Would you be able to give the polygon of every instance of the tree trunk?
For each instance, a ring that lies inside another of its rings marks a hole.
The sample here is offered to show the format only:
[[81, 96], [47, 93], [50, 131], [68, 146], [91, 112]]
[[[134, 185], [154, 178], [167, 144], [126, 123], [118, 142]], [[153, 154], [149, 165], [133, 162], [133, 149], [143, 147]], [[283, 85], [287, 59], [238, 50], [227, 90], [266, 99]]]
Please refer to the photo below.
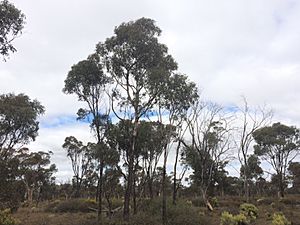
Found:
[[27, 189], [27, 198], [29, 206], [32, 206], [33, 198], [33, 188], [29, 187]]
[[125, 221], [129, 221], [130, 211], [130, 201], [132, 188], [133, 164], [133, 157], [131, 157], [129, 161], [128, 172], [127, 182], [126, 187], [124, 199], [124, 207], [123, 216]]
[[148, 182], [149, 196], [152, 200], [154, 196], [153, 193], [153, 185], [152, 178], [150, 178], [149, 177]]
[[181, 143], [180, 140], [179, 142], [176, 149], [176, 154], [174, 166], [174, 170], [173, 185], [173, 204], [176, 205], [177, 189], [177, 181], [176, 183], [177, 178], [176, 180], [177, 174], [177, 166], [179, 155], [179, 151]]
[[[130, 149], [128, 149], [128, 154], [129, 158], [128, 167], [128, 171], [127, 184], [125, 192], [124, 201], [124, 206], [123, 217], [125, 221], [129, 221], [130, 213], [130, 202], [132, 189], [133, 185], [134, 172], [134, 157], [135, 147], [137, 139], [138, 125], [138, 119], [136, 116], [134, 123], [132, 138]], [[137, 109], [135, 109], [135, 112], [137, 112]]]
[[245, 194], [246, 202], [249, 202], [250, 193], [249, 190], [249, 185], [248, 178], [245, 174], [244, 181], [244, 188]]
[[167, 146], [165, 146], [164, 151], [164, 158], [163, 169], [162, 186], [162, 219], [163, 225], [166, 225], [167, 223], [167, 214], [166, 197], [166, 172], [167, 156]]
[[133, 191], [132, 189], [133, 193], [133, 214], [136, 214], [137, 213], [137, 209], [136, 196], [136, 179], [134, 174], [133, 183]]
[[103, 181], [103, 163], [100, 163], [99, 178], [98, 185], [99, 183], [98, 190], [99, 190], [98, 193], [98, 211], [97, 218], [98, 222], [101, 222], [102, 218], [102, 197]]
[[278, 197], [279, 197], [283, 198], [284, 196], [284, 183], [282, 174], [279, 174], [279, 188]]

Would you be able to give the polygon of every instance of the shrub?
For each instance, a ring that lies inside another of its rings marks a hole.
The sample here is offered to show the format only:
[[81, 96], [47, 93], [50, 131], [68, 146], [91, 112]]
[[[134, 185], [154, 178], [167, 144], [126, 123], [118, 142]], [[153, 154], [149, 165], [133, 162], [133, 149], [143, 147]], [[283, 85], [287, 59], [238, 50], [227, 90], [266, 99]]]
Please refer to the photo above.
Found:
[[221, 225], [245, 225], [249, 224], [249, 221], [244, 214], [233, 215], [230, 213], [226, 211], [224, 211], [221, 216]]
[[10, 210], [7, 209], [5, 210], [0, 211], [0, 224], [3, 225], [15, 225], [19, 224], [17, 220], [12, 217], [10, 213]]
[[247, 203], [243, 203], [245, 204], [240, 205], [240, 213], [245, 215], [250, 221], [252, 221], [256, 219], [257, 219], [258, 215], [258, 209], [255, 205]]
[[237, 224], [235, 222], [234, 216], [230, 213], [226, 211], [224, 211], [221, 215], [221, 221], [220, 225], [233, 225]]
[[212, 197], [210, 200], [211, 203], [213, 207], [218, 207], [219, 206], [219, 202], [217, 198], [218, 197]]
[[171, 203], [168, 204], [167, 214], [168, 220], [168, 224], [177, 225], [194, 225], [209, 224], [209, 221], [205, 221], [204, 217], [196, 207], [194, 207], [187, 202], [183, 200], [179, 200], [175, 206]]
[[285, 214], [279, 213], [274, 213], [272, 219], [272, 225], [291, 225], [291, 222], [287, 220], [287, 218], [283, 215]]

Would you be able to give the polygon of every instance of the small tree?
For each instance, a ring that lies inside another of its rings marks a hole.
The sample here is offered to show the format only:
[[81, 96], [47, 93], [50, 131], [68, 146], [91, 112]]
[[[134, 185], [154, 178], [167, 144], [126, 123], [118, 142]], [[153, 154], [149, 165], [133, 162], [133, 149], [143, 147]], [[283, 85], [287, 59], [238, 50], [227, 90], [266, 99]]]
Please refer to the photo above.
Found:
[[85, 178], [89, 171], [89, 167], [92, 159], [92, 156], [91, 156], [94, 145], [92, 143], [88, 143], [85, 147], [82, 142], [77, 140], [75, 137], [71, 136], [65, 138], [65, 142], [62, 147], [67, 150], [67, 155], [70, 159], [72, 164], [72, 169], [74, 174], [75, 192], [75, 197], [80, 197], [80, 192], [82, 184]]
[[31, 206], [33, 199], [35, 193], [36, 195], [37, 204], [38, 204], [44, 187], [48, 184], [52, 182], [52, 178], [53, 173], [57, 171], [55, 164], [50, 164], [51, 152], [41, 152], [43, 151], [35, 152], [30, 153], [28, 149], [24, 149], [18, 157], [20, 161], [20, 171], [21, 177], [25, 185], [26, 189], [26, 199]]
[[199, 188], [202, 196], [207, 205], [210, 205], [208, 201], [207, 194], [208, 190], [211, 186], [214, 178], [217, 173], [226, 163], [231, 149], [230, 119], [227, 117], [220, 106], [210, 103], [204, 103], [199, 101], [193, 106], [191, 115], [188, 119], [189, 132], [191, 137], [191, 144], [185, 144], [185, 163], [193, 169], [193, 179]]
[[[103, 143], [106, 132], [110, 122], [109, 115], [109, 111], [105, 105], [105, 92], [110, 80], [104, 72], [104, 67], [103, 63], [99, 61], [95, 54], [83, 60], [74, 65], [73, 65], [66, 78], [63, 92], [67, 94], [73, 94], [77, 95], [79, 101], [85, 102], [88, 106], [85, 108], [80, 108], [77, 113], [79, 120], [89, 120], [90, 126], [96, 137], [97, 147], [98, 151], [106, 151], [99, 148], [101, 146], [105, 147]], [[98, 175], [98, 186], [97, 190], [98, 196], [97, 196], [99, 208], [98, 211], [98, 221], [101, 217], [103, 176], [104, 160], [101, 154], [97, 154], [98, 166], [97, 165]]]
[[249, 183], [251, 179], [248, 175], [251, 176], [249, 173], [251, 171], [249, 163], [249, 158], [253, 149], [253, 140], [254, 142], [253, 133], [258, 129], [270, 124], [272, 117], [272, 111], [264, 107], [252, 107], [248, 105], [247, 99], [243, 96], [243, 106], [238, 108], [237, 115], [237, 119], [240, 124], [237, 129], [237, 134], [234, 140], [236, 147], [238, 151], [238, 158], [242, 168], [245, 172], [242, 177], [244, 182], [244, 194], [247, 202], [249, 201], [250, 191], [249, 187]]
[[287, 175], [287, 169], [290, 162], [292, 162], [299, 153], [300, 142], [299, 135], [299, 130], [295, 127], [291, 126], [287, 126], [283, 124], [279, 123], [275, 123], [271, 126], [267, 126], [259, 129], [252, 134], [257, 144], [254, 146], [255, 150], [255, 154], [259, 155], [264, 159], [272, 166], [276, 173], [276, 177], [278, 186], [278, 196], [284, 197], [284, 192]]

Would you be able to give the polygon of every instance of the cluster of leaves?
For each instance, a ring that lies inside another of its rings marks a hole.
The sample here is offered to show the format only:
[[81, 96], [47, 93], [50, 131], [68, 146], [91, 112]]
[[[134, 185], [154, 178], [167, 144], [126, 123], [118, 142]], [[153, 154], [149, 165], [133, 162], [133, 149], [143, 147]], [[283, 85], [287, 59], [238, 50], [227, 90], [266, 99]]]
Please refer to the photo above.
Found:
[[272, 225], [291, 225], [291, 222], [289, 221], [288, 220], [283, 213], [274, 213], [272, 217]]
[[11, 3], [6, 0], [2, 0], [4, 1], [0, 1], [0, 53], [3, 57], [7, 57], [9, 54], [9, 52], [15, 52], [16, 48], [12, 45], [12, 41], [20, 34], [24, 26], [25, 22], [25, 15]]

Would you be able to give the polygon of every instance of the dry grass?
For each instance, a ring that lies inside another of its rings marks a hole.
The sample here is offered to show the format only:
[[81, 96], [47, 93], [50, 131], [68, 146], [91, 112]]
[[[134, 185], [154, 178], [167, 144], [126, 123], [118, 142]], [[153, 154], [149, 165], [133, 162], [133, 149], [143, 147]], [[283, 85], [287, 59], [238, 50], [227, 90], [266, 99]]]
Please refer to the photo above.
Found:
[[[86, 212], [88, 213], [78, 212], [69, 213], [71, 212], [62, 213], [44, 212], [45, 205], [38, 208], [22, 208], [16, 213], [14, 215], [21, 223], [21, 225], [97, 225], [96, 213]], [[276, 212], [281, 212], [285, 215], [287, 219], [291, 221], [293, 225], [300, 225], [300, 203], [300, 195], [296, 196], [288, 196], [283, 200], [279, 200], [275, 198], [269, 198], [264, 201], [256, 202], [256, 199], [251, 202], [259, 208], [258, 217], [254, 225], [270, 225], [272, 215]], [[244, 202], [243, 200], [235, 197], [228, 197], [219, 199], [220, 206], [215, 208], [214, 212], [210, 212], [204, 207], [191, 206], [195, 209], [191, 210], [200, 216], [206, 221], [205, 224], [218, 225], [220, 224], [220, 217], [222, 212], [226, 210], [233, 214], [237, 214], [239, 210], [239, 205]], [[138, 220], [133, 224], [151, 224], [151, 220], [147, 221], [147, 218], [153, 217], [155, 215], [160, 221], [160, 208], [156, 200], [156, 202], [152, 208], [147, 207], [148, 203], [145, 202], [145, 207], [140, 207], [141, 212], [138, 214], [140, 215], [133, 220]], [[107, 224], [124, 224], [120, 221], [121, 215], [119, 215], [110, 223], [104, 223]], [[185, 207], [189, 207], [183, 205], [182, 210], [178, 211], [179, 214], [186, 213], [183, 209]], [[168, 212], [172, 213], [172, 209]], [[176, 218], [180, 219], [180, 215]], [[138, 222], [139, 219], [143, 221]]]

